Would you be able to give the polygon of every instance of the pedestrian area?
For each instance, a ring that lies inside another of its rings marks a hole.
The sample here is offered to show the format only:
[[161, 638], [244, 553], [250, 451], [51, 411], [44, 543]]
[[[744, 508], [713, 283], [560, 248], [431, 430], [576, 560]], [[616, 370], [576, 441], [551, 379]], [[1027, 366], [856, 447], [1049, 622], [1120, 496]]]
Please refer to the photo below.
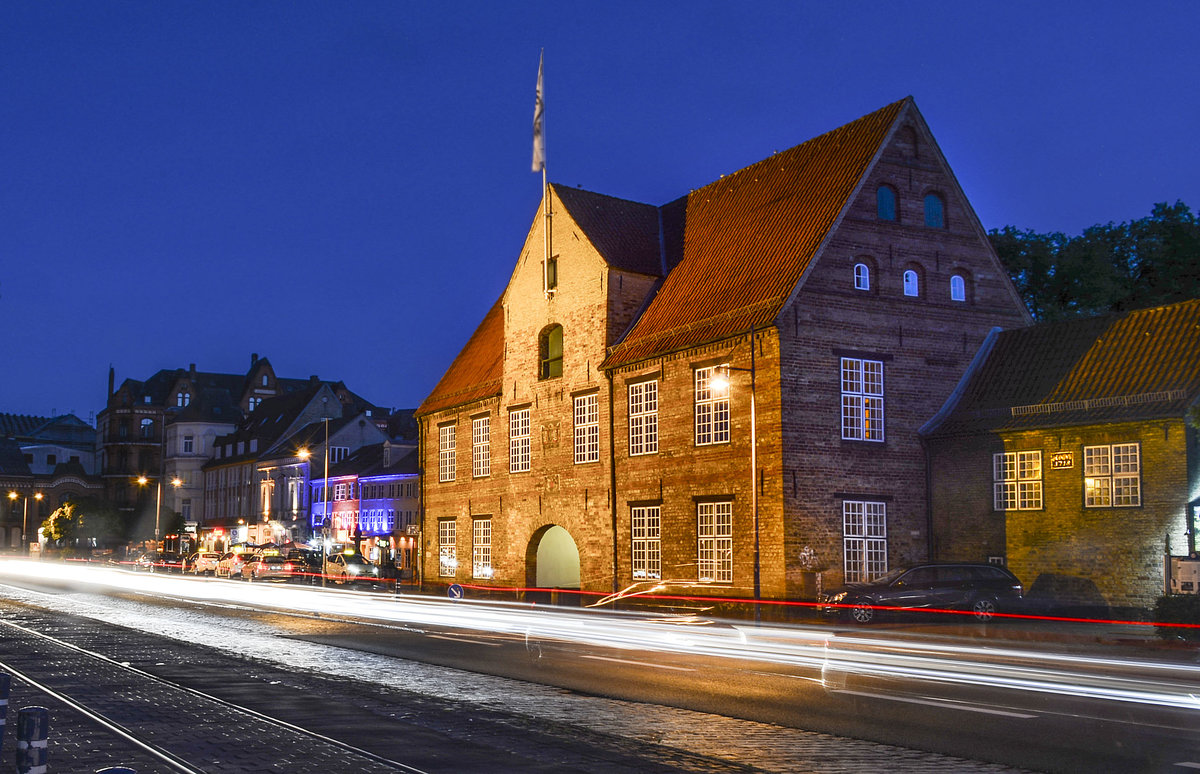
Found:
[[[22, 679], [14, 679], [9, 724], [20, 707], [38, 703], [51, 709], [50, 772], [89, 772], [121, 764], [137, 771], [304, 772], [424, 771], [429, 772], [856, 772], [1010, 772], [1014, 769], [896, 747], [664, 707], [582, 696], [567, 691], [421, 665], [393, 663], [396, 670], [428, 669], [430, 686], [464, 679], [493, 698], [464, 701], [442, 692], [405, 691], [368, 678], [362, 667], [385, 668], [390, 659], [304, 643], [297, 647], [326, 649], [320, 658], [353, 663], [360, 679], [260, 660], [93, 620], [0, 601], [0, 621], [9, 621], [106, 655], [106, 662], [6, 625], [0, 630], [0, 662], [101, 715], [144, 741], [177, 756], [179, 763], [165, 763]], [[219, 697], [214, 699], [122, 667], [123, 662], [154, 674], [186, 674], [188, 685]], [[3, 761], [13, 761], [13, 731], [11, 724], [3, 745]]]

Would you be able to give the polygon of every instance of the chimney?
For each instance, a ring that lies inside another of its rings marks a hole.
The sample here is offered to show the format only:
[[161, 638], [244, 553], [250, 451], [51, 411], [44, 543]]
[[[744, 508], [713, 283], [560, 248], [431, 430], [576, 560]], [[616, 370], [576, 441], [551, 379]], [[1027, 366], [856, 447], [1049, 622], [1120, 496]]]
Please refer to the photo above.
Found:
[[112, 365], [110, 363], [110, 367], [108, 379], [108, 395], [111, 397], [114, 391], [115, 371]]
[[251, 369], [255, 366], [259, 358], [257, 353], [252, 353], [251, 358]]
[[189, 378], [193, 383], [196, 378], [196, 367], [194, 363], [190, 363], [189, 366]]
[[390, 442], [385, 440], [383, 443], [383, 463], [385, 469], [391, 465], [391, 450], [392, 446]]

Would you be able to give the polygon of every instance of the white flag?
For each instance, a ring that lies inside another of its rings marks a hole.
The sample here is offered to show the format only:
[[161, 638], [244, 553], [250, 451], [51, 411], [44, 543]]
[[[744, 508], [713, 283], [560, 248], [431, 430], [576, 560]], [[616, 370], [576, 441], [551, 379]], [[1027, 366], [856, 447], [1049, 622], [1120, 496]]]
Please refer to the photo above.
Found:
[[544, 130], [543, 74], [544, 50], [539, 60], [539, 67], [536, 92], [536, 99], [533, 126], [533, 140], [532, 171], [537, 172], [545, 170], [546, 160]]

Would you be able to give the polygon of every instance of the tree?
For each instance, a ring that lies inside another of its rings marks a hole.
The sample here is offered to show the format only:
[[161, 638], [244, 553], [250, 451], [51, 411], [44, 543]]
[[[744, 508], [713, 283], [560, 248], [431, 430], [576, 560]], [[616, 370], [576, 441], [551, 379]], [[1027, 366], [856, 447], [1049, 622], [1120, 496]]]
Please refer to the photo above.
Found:
[[87, 551], [94, 547], [107, 546], [125, 541], [125, 524], [119, 512], [106, 502], [93, 498], [83, 498], [77, 501], [68, 502], [50, 514], [42, 525], [44, 536], [69, 554], [81, 551]]
[[1200, 223], [1187, 205], [1177, 201], [1174, 205], [1156, 203], [1148, 217], [1130, 223], [1095, 225], [1074, 238], [1059, 233], [1045, 234], [1019, 230], [1011, 226], [988, 232], [993, 245], [1034, 318], [1042, 321], [1147, 307], [1200, 297]]

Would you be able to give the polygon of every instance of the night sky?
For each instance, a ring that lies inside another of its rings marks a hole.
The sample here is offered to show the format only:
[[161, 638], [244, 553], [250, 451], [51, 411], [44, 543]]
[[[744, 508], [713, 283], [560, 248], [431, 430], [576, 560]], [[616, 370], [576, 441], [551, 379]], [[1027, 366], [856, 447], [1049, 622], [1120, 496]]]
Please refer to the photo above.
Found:
[[506, 283], [540, 200], [540, 176], [530, 172], [531, 128], [539, 51], [545, 47], [547, 165], [551, 181], [659, 205], [722, 176], [912, 94], [984, 225], [1076, 233], [1093, 224], [1142, 218], [1158, 200], [1200, 205], [1200, 57], [1196, 50], [1200, 3], [496, 2], [153, 2], [5, 0], [0, 8], [0, 412], [42, 415], [73, 412], [84, 419], [103, 408], [110, 363], [119, 381], [194, 363], [201, 370], [244, 374], [253, 352], [269, 358], [280, 376], [337, 379], [379, 406], [414, 407], [428, 393]]

